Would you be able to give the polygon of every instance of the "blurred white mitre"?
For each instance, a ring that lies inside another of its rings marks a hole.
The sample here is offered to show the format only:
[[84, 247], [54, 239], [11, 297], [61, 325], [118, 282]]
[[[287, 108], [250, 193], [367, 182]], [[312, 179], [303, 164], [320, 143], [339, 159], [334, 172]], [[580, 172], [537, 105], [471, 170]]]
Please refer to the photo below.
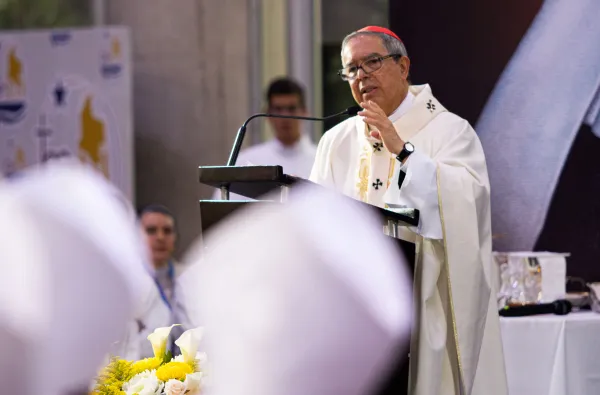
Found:
[[242, 211], [226, 221], [205, 239], [206, 249], [196, 247], [190, 260], [193, 265], [186, 276], [186, 302], [196, 305], [188, 310], [193, 324], [206, 327], [204, 346], [211, 362], [211, 394], [224, 395], [307, 395], [364, 395], [383, 379], [399, 351], [398, 346], [408, 339], [411, 326], [411, 283], [404, 260], [391, 240], [382, 235], [382, 225], [373, 213], [342, 197], [311, 187], [291, 194], [289, 203], [269, 208], [265, 207]]
[[3, 393], [36, 394], [63, 394], [86, 390], [112, 343], [124, 336], [126, 324], [133, 318], [136, 301], [144, 290], [138, 280], [144, 273], [139, 232], [130, 214], [118, 198], [113, 187], [102, 177], [88, 168], [69, 161], [62, 161], [25, 172], [20, 179], [2, 181], [0, 185], [0, 213], [6, 224], [0, 230], [0, 263], [3, 274], [0, 278], [0, 331], [7, 336], [0, 336], [3, 352], [0, 356], [0, 387]]

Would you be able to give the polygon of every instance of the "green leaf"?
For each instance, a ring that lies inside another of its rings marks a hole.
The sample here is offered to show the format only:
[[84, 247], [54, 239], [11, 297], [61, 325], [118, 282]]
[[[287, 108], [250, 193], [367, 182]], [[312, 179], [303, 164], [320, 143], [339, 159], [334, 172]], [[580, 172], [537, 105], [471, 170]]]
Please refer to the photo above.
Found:
[[164, 363], [167, 363], [171, 361], [173, 357], [172, 353], [171, 351], [167, 351], [164, 356]]

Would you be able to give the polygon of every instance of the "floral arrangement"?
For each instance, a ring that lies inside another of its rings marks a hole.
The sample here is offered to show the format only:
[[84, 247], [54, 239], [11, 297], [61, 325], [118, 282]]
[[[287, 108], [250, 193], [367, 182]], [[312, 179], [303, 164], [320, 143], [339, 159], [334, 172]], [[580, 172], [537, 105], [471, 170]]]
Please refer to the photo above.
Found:
[[201, 394], [205, 377], [202, 367], [205, 361], [205, 356], [197, 351], [202, 334], [202, 328], [189, 330], [183, 333], [175, 343], [181, 349], [181, 355], [174, 358], [171, 353], [167, 351], [167, 343], [172, 326], [164, 328], [157, 328], [148, 338], [152, 345], [154, 357], [136, 361], [130, 361], [116, 358], [112, 358], [110, 362], [101, 372], [91, 393], [95, 395], [197, 395]]

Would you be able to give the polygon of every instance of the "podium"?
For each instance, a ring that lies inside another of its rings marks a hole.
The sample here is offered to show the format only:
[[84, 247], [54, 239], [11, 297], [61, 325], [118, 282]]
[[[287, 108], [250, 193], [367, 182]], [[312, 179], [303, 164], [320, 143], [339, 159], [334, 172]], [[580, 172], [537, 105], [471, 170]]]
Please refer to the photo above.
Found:
[[[307, 180], [285, 174], [281, 166], [200, 166], [199, 171], [199, 182], [221, 190], [221, 200], [199, 200], [201, 223], [201, 228], [203, 233], [231, 214], [242, 208], [252, 205], [281, 205], [288, 201], [290, 189], [296, 186], [311, 184], [316, 185]], [[382, 229], [382, 234], [395, 240], [410, 266], [410, 273], [414, 274], [414, 268], [416, 249], [415, 244], [398, 238], [400, 227], [415, 226], [419, 224], [419, 211], [411, 208], [393, 211], [373, 206], [348, 198], [357, 205], [367, 206], [381, 217]], [[381, 390], [375, 394], [379, 395], [395, 394], [399, 395], [408, 393], [409, 357], [403, 352], [392, 367], [389, 376], [381, 386]], [[231, 192], [255, 200], [229, 200]], [[266, 195], [272, 200], [265, 200]]]
[[[307, 180], [285, 174], [281, 166], [201, 166], [199, 170], [199, 182], [221, 190], [221, 200], [201, 200], [200, 205], [202, 221], [202, 231], [206, 230], [226, 216], [239, 208], [249, 204], [282, 203], [287, 202], [290, 188], [300, 185], [315, 184]], [[393, 211], [368, 205], [375, 212], [382, 218], [384, 226], [384, 234], [397, 239], [399, 228], [403, 226], [417, 226], [419, 222], [419, 213], [417, 209], [408, 208]], [[230, 192], [255, 200], [245, 201], [229, 200]], [[267, 194], [272, 194], [279, 190], [279, 200], [260, 200]], [[367, 204], [348, 198], [358, 205], [365, 205]], [[414, 263], [413, 259], [408, 261]]]

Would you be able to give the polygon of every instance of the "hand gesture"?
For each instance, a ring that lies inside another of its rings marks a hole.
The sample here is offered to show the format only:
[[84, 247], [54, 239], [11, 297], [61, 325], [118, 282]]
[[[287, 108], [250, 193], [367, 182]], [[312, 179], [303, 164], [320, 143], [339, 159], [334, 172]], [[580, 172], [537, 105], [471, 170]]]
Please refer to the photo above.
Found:
[[371, 130], [371, 136], [382, 141], [387, 150], [397, 156], [402, 150], [404, 146], [404, 142], [397, 133], [392, 123], [381, 108], [374, 102], [369, 100], [369, 101], [360, 103], [360, 105], [364, 110], [357, 114], [362, 117], [365, 123], [378, 130]]

